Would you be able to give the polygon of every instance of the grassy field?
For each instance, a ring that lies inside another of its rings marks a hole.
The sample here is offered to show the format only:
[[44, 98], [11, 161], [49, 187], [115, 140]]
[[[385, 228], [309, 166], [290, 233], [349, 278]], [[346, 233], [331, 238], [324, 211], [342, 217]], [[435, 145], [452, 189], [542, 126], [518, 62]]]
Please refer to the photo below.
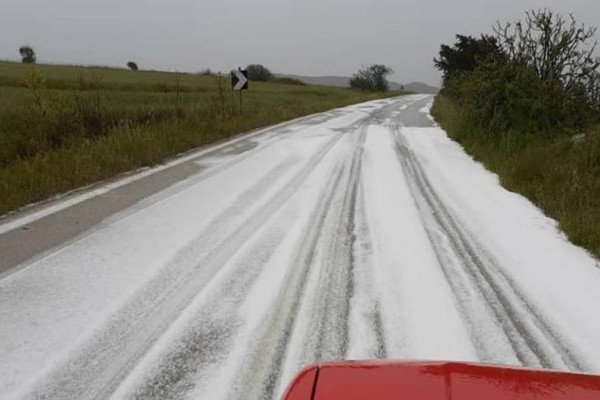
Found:
[[19, 208], [27, 204], [137, 168], [157, 164], [174, 155], [242, 132], [329, 109], [402, 93], [375, 94], [353, 91], [348, 89], [276, 83], [253, 82], [249, 91], [244, 93], [244, 115], [239, 115], [237, 96], [233, 99], [226, 79], [216, 76], [138, 71], [105, 68], [41, 65], [32, 68], [18, 63], [0, 62], [0, 215]]
[[591, 127], [584, 134], [576, 135], [560, 132], [539, 135], [518, 133], [494, 137], [484, 135], [475, 128], [470, 117], [449, 98], [438, 95], [432, 109], [432, 114], [450, 136], [462, 144], [470, 154], [500, 176], [502, 184], [510, 190], [523, 194], [541, 208], [545, 213], [558, 221], [562, 230], [566, 233], [572, 242], [587, 249], [600, 258], [600, 126]]

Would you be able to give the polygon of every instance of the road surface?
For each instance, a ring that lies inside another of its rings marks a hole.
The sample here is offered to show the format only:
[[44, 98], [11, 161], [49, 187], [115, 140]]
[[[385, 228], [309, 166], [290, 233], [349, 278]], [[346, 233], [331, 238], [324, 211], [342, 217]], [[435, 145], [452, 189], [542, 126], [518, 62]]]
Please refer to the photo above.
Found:
[[276, 399], [299, 368], [314, 362], [344, 359], [426, 359], [476, 361], [600, 373], [600, 269], [590, 255], [569, 243], [552, 222], [523, 197], [504, 190], [493, 175], [465, 154], [428, 116], [432, 97], [416, 95], [372, 102], [331, 111], [241, 136], [234, 140], [184, 156], [156, 169], [146, 170], [30, 209], [5, 219], [0, 225], [0, 399]]

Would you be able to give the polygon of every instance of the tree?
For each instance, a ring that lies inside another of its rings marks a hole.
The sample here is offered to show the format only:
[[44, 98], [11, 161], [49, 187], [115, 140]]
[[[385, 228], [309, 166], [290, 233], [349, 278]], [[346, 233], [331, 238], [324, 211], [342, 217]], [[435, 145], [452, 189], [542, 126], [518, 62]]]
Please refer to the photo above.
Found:
[[390, 68], [381, 64], [375, 64], [370, 66], [361, 68], [358, 72], [353, 75], [350, 80], [350, 87], [356, 89], [367, 91], [378, 91], [385, 92], [389, 90], [389, 84], [387, 77], [394, 71]]
[[22, 58], [22, 63], [31, 64], [32, 64], [36, 62], [36, 56], [35, 52], [31, 46], [23, 46], [19, 48], [19, 52]]
[[130, 61], [127, 63], [127, 67], [131, 69], [130, 70], [134, 71], [138, 71], [138, 67], [136, 63], [132, 61]]
[[270, 81], [274, 79], [274, 75], [269, 69], [264, 66], [260, 64], [252, 64], [247, 66], [248, 78], [253, 81]]
[[465, 72], [473, 71], [479, 63], [491, 57], [499, 56], [501, 52], [496, 38], [491, 36], [483, 35], [479, 38], [475, 38], [470, 36], [456, 35], [456, 41], [453, 46], [442, 45], [440, 50], [439, 57], [434, 59], [435, 66], [443, 72], [443, 78], [445, 82], [460, 73]]
[[497, 24], [495, 30], [500, 46], [513, 62], [529, 66], [535, 70], [539, 78], [545, 81], [559, 80], [567, 92], [576, 91], [582, 87], [594, 87], [594, 83], [600, 63], [600, 57], [595, 56], [596, 42], [591, 43], [598, 29], [578, 25], [572, 15], [567, 19], [546, 9], [526, 12], [525, 20], [513, 23]]

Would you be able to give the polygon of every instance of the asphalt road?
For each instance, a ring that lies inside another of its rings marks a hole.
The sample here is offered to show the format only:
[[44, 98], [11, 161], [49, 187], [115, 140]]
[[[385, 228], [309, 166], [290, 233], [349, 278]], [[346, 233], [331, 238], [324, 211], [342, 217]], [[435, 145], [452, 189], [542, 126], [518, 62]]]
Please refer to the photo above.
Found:
[[299, 368], [314, 362], [347, 359], [427, 359], [472, 361], [600, 373], [600, 270], [591, 256], [568, 242], [552, 222], [524, 198], [502, 189], [496, 177], [468, 157], [427, 115], [432, 96], [407, 96], [339, 109], [240, 136], [230, 141], [189, 154], [155, 169], [142, 171], [32, 208], [0, 220], [0, 399], [277, 399]]

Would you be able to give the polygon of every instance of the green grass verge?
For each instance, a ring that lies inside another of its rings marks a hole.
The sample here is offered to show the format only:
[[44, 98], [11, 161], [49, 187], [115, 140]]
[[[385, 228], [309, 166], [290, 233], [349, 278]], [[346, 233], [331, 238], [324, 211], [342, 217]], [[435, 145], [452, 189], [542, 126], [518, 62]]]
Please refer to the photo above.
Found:
[[244, 93], [244, 116], [235, 112], [238, 97], [233, 98], [223, 78], [188, 74], [61, 66], [37, 66], [38, 75], [43, 77], [42, 82], [27, 85], [28, 67], [17, 63], [0, 62], [0, 215], [37, 201], [141, 167], [154, 165], [185, 151], [250, 130], [318, 112], [401, 93], [376, 94], [353, 91], [348, 89], [273, 83], [251, 83], [251, 90]]
[[541, 135], [514, 133], [495, 138], [485, 135], [474, 126], [468, 114], [449, 98], [438, 95], [432, 108], [432, 114], [449, 135], [463, 145], [466, 151], [492, 171], [498, 174], [503, 185], [508, 189], [524, 195], [543, 210], [548, 215], [558, 221], [561, 228], [572, 242], [587, 249], [597, 257], [600, 257], [600, 126], [591, 127], [584, 135], [574, 136], [563, 132]]

